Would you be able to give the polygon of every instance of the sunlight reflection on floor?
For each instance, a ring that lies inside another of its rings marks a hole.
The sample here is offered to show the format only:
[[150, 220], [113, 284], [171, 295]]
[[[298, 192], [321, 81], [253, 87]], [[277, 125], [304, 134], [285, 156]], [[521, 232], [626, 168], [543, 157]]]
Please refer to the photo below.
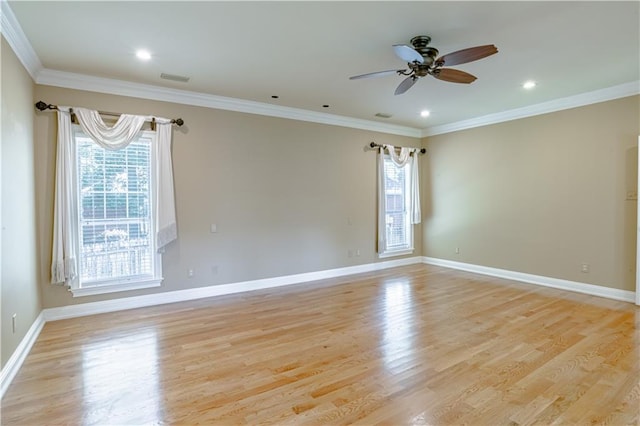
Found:
[[398, 280], [385, 284], [384, 306], [383, 353], [383, 357], [386, 368], [392, 373], [397, 373], [403, 369], [401, 361], [409, 358], [413, 358], [415, 349], [413, 325], [414, 317], [414, 310], [412, 298], [412, 288], [409, 280]]
[[162, 419], [163, 404], [159, 379], [160, 369], [158, 365], [157, 346], [157, 334], [155, 329], [143, 329], [136, 333], [127, 332], [123, 337], [109, 336], [83, 346], [83, 402], [85, 415], [84, 424], [110, 424], [119, 423], [119, 417], [128, 421], [135, 418], [144, 423], [153, 422]]

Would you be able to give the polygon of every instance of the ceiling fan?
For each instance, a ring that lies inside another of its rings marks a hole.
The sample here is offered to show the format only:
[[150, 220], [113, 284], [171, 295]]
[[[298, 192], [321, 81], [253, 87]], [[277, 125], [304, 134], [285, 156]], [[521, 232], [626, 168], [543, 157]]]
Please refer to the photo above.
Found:
[[413, 47], [401, 44], [393, 45], [395, 53], [398, 57], [407, 62], [408, 69], [379, 71], [350, 77], [351, 80], [396, 74], [408, 76], [399, 85], [395, 91], [395, 95], [403, 94], [416, 83], [419, 78], [429, 75], [443, 81], [468, 84], [476, 80], [476, 77], [466, 72], [450, 68], [444, 68], [444, 66], [456, 65], [475, 61], [497, 53], [498, 49], [493, 44], [473, 47], [453, 52], [437, 58], [439, 52], [436, 48], [428, 46], [431, 40], [430, 36], [420, 35], [409, 40]]

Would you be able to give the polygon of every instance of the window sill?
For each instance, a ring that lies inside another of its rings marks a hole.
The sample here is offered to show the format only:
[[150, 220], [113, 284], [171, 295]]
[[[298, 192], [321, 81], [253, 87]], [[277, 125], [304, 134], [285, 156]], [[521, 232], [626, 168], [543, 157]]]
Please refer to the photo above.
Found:
[[414, 250], [414, 248], [408, 248], [410, 249], [405, 249], [390, 251], [378, 254], [379, 259], [380, 258], [386, 258], [398, 256], [408, 255], [413, 254]]
[[133, 290], [157, 287], [161, 286], [162, 278], [157, 279], [153, 279], [141, 281], [123, 282], [115, 282], [111, 284], [107, 284], [70, 289], [74, 298], [79, 297], [96, 295]]

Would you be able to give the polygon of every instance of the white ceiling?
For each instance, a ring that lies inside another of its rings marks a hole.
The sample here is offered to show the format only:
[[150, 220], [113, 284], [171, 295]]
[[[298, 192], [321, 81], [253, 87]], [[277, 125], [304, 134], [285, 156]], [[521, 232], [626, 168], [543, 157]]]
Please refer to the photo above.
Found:
[[[189, 2], [9, 1], [9, 5], [44, 68], [184, 90], [420, 129], [450, 124], [640, 80], [640, 2], [401, 2], [397, 1], [365, 2], [245, 2]], [[392, 44], [408, 43], [414, 35], [429, 35], [441, 55], [476, 45], [495, 44], [500, 53], [484, 59], [455, 67], [479, 77], [472, 85], [449, 83], [425, 76], [404, 95], [394, 96], [394, 89], [404, 77], [395, 75], [365, 80], [348, 80], [349, 75], [406, 67], [393, 53]], [[191, 77], [188, 83], [171, 82], [160, 78], [161, 72]], [[140, 48], [146, 48], [154, 55], [150, 62], [140, 62], [133, 53]], [[529, 78], [539, 82], [535, 91], [525, 91], [520, 85]], [[423, 118], [418, 114], [425, 108], [431, 111], [431, 117]], [[376, 113], [391, 113], [389, 120], [375, 117]]]

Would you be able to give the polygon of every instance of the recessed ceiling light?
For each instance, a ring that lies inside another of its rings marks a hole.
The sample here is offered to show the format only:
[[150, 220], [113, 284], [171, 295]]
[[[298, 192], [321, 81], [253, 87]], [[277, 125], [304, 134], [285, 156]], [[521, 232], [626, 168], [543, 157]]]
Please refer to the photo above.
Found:
[[142, 49], [136, 51], [136, 56], [138, 59], [146, 61], [151, 59], [151, 54], [149, 51]]
[[527, 81], [521, 86], [525, 89], [530, 90], [537, 86], [535, 81], [528, 80], [530, 81]]
[[430, 111], [426, 110], [424, 110], [420, 112], [421, 117], [426, 117], [430, 116]]

